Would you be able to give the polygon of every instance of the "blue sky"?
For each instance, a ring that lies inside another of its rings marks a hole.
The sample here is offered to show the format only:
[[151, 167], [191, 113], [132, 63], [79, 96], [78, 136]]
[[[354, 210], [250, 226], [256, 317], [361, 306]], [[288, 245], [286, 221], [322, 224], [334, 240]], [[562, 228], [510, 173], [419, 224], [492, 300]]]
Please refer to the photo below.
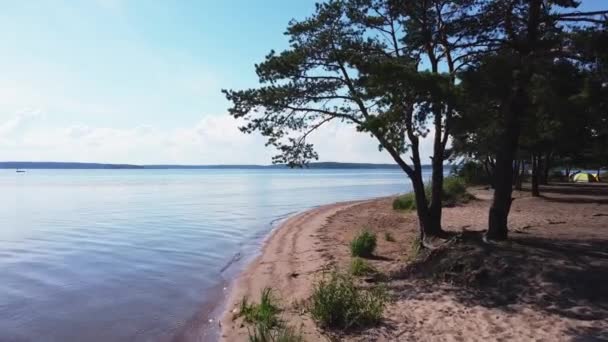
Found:
[[[226, 114], [227, 102], [219, 91], [223, 88], [239, 88], [255, 86], [257, 82], [253, 66], [271, 50], [287, 47], [287, 40], [283, 33], [290, 18], [302, 18], [313, 11], [314, 1], [248, 1], [244, 0], [206, 1], [99, 0], [79, 1], [41, 0], [3, 2], [0, 16], [0, 160], [50, 160], [140, 163], [268, 163], [273, 152], [265, 147], [261, 137], [243, 135], [237, 129], [237, 122]], [[363, 161], [390, 161], [384, 154], [377, 152], [376, 143], [368, 137], [346, 128], [332, 127], [313, 138], [319, 141], [336, 140], [336, 144], [319, 148], [322, 160]]]
[[[314, 11], [314, 1], [304, 0], [291, 1], [271, 0], [258, 1], [236, 0], [215, 1], [205, 0], [156, 1], [152, 0], [90, 0], [76, 1], [40, 0], [36, 1], [4, 1], [0, 11], [0, 160], [46, 160], [147, 163], [269, 163], [272, 151], [265, 147], [261, 137], [243, 135], [236, 129], [237, 123], [226, 114], [227, 102], [219, 91], [223, 88], [239, 88], [255, 86], [257, 82], [253, 68], [271, 49], [280, 50], [288, 45], [283, 33], [290, 18], [302, 18]], [[374, 140], [349, 128], [334, 126], [313, 136], [313, 141], [335, 141], [331, 144], [319, 145], [321, 160], [389, 162], [389, 157], [378, 151]], [[588, 0], [585, 5], [599, 6], [605, 0]]]

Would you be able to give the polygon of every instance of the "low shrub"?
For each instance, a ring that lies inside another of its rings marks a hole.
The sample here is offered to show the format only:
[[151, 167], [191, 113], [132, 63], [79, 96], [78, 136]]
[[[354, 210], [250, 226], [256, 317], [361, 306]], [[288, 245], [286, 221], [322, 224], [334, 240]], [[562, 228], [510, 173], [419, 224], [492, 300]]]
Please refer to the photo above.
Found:
[[464, 194], [466, 191], [466, 183], [464, 179], [459, 177], [449, 176], [444, 179], [443, 189], [444, 195], [449, 196], [456, 196]]
[[277, 300], [274, 296], [270, 288], [265, 288], [262, 292], [259, 304], [249, 303], [246, 297], [242, 299], [238, 316], [243, 318], [245, 322], [252, 326], [248, 328], [249, 342], [302, 342], [303, 338], [300, 332], [296, 332], [292, 327], [287, 326], [279, 319], [280, 308]]
[[359, 257], [371, 257], [376, 247], [376, 235], [373, 233], [366, 230], [358, 234], [353, 240], [350, 245], [351, 251], [352, 256]]
[[[444, 206], [452, 206], [460, 202], [464, 204], [475, 197], [466, 192], [466, 182], [463, 177], [449, 176], [444, 179], [443, 190], [443, 196], [442, 201]], [[412, 210], [416, 209], [415, 194], [412, 192], [397, 197], [393, 202], [393, 209], [398, 210]], [[430, 185], [425, 186], [425, 194], [428, 201], [432, 200], [432, 194]]]
[[361, 328], [371, 326], [380, 322], [387, 300], [386, 290], [380, 286], [369, 290], [356, 287], [352, 278], [346, 275], [333, 272], [330, 277], [322, 280], [315, 285], [311, 299], [309, 311], [312, 317], [321, 327], [334, 329], [345, 330], [353, 328]]
[[393, 204], [393, 209], [398, 210], [412, 210], [416, 209], [416, 205], [413, 191], [412, 193], [408, 193], [400, 196], [394, 199]]
[[481, 163], [473, 161], [468, 161], [456, 166], [452, 170], [452, 174], [463, 179], [466, 184], [473, 185], [487, 185], [491, 184], [491, 179]]
[[247, 298], [243, 298], [240, 305], [239, 316], [243, 318], [245, 322], [258, 325], [263, 325], [270, 329], [279, 325], [278, 313], [280, 313], [280, 309], [274, 297], [270, 288], [265, 288], [262, 292], [260, 302], [259, 304], [251, 303], [248, 302]]
[[354, 276], [361, 276], [368, 275], [376, 273], [376, 269], [371, 265], [364, 260], [358, 257], [356, 257], [351, 260], [349, 271]]
[[466, 203], [474, 197], [466, 192], [466, 183], [464, 179], [459, 177], [450, 176], [444, 179], [443, 190], [443, 206], [452, 206], [458, 203]]

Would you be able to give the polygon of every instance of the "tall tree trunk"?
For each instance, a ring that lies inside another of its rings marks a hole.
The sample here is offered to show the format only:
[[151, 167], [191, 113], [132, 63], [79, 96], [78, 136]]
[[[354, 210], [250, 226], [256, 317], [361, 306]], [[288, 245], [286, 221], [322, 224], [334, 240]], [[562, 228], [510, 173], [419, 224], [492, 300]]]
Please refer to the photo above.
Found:
[[416, 208], [419, 221], [421, 243], [424, 242], [425, 237], [434, 236], [440, 236], [443, 232], [439, 221], [433, 218], [430, 212], [425, 192], [421, 169], [416, 169], [412, 178], [412, 182], [416, 204]]
[[[537, 47], [541, 13], [541, 9], [544, 2], [540, 0], [529, 0], [529, 10], [527, 24], [527, 32], [525, 43], [516, 49], [520, 56], [518, 66], [512, 71], [516, 75], [514, 85], [503, 107], [505, 129], [502, 134], [496, 156], [495, 179], [495, 189], [492, 204], [489, 211], [489, 226], [485, 238], [493, 240], [505, 240], [508, 236], [508, 230], [507, 226], [508, 216], [512, 202], [512, 188], [511, 183], [513, 170], [512, 165], [517, 149], [521, 129], [520, 116], [523, 115], [528, 106], [527, 89], [531, 79], [534, 65], [534, 51]], [[507, 19], [510, 20], [511, 13], [506, 13]]]
[[505, 114], [505, 129], [502, 134], [496, 155], [496, 159], [494, 171], [494, 191], [492, 203], [489, 212], [489, 225], [486, 234], [486, 238], [492, 240], [506, 240], [508, 236], [507, 222], [512, 200], [512, 184], [513, 162], [517, 149], [521, 126], [519, 121], [519, 117], [525, 107], [526, 96], [521, 86], [515, 89], [510, 97], [505, 104], [504, 112]]
[[541, 196], [540, 195], [539, 188], [539, 182], [540, 162], [541, 158], [540, 155], [537, 155], [533, 154], [532, 157], [532, 169], [531, 190], [532, 196], [537, 197]]
[[490, 187], [494, 189], [494, 172], [495, 164], [491, 164], [490, 157], [487, 157], [483, 162], [484, 170], [488, 179], [490, 180]]
[[432, 163], [432, 174], [431, 183], [432, 187], [431, 196], [431, 201], [429, 209], [430, 220], [433, 227], [437, 227], [439, 228], [434, 234], [442, 234], [441, 226], [442, 210], [443, 188], [443, 182], [444, 178], [443, 171], [443, 162], [444, 152], [441, 140], [442, 125], [441, 120], [442, 116], [438, 114], [440, 111], [439, 106], [435, 106], [434, 124], [435, 130]]

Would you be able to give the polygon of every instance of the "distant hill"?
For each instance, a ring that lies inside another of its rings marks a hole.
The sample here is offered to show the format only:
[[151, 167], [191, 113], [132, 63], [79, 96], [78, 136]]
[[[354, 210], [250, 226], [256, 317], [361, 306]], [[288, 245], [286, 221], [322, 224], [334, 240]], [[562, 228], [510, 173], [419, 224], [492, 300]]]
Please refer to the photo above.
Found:
[[[286, 164], [276, 164], [274, 165], [144, 165], [143, 167], [147, 169], [278, 169], [287, 168]], [[314, 163], [310, 163], [306, 168], [313, 169], [395, 169], [400, 168], [395, 164], [382, 164], [360, 163], [321, 162]]]
[[[170, 164], [162, 165], [143, 165], [121, 164], [85, 163], [61, 162], [20, 162], [11, 161], [7, 162], [0, 162], [0, 169], [276, 169], [287, 168], [287, 166], [282, 164], [274, 165], [174, 165]], [[313, 169], [399, 169], [398, 165], [394, 164], [351, 163], [328, 162], [309, 163], [308, 168]]]
[[0, 169], [71, 169], [143, 169], [142, 166], [126, 164], [113, 164], [91, 163], [56, 162], [14, 162], [0, 162]]

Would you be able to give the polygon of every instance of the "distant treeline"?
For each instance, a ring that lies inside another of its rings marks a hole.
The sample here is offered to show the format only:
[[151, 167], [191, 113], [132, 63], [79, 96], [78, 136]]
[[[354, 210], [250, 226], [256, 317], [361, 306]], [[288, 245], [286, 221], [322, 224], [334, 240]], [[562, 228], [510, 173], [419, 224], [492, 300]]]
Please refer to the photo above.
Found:
[[142, 169], [143, 166], [124, 164], [113, 164], [91, 163], [56, 162], [0, 162], [0, 169]]
[[[0, 169], [276, 169], [287, 168], [286, 164], [264, 165], [173, 165], [169, 164], [165, 165], [144, 165], [122, 164], [86, 163], [63, 162], [0, 162]], [[395, 164], [350, 163], [330, 162], [319, 162], [317, 163], [309, 163], [307, 168], [314, 169], [398, 169], [399, 167]]]

